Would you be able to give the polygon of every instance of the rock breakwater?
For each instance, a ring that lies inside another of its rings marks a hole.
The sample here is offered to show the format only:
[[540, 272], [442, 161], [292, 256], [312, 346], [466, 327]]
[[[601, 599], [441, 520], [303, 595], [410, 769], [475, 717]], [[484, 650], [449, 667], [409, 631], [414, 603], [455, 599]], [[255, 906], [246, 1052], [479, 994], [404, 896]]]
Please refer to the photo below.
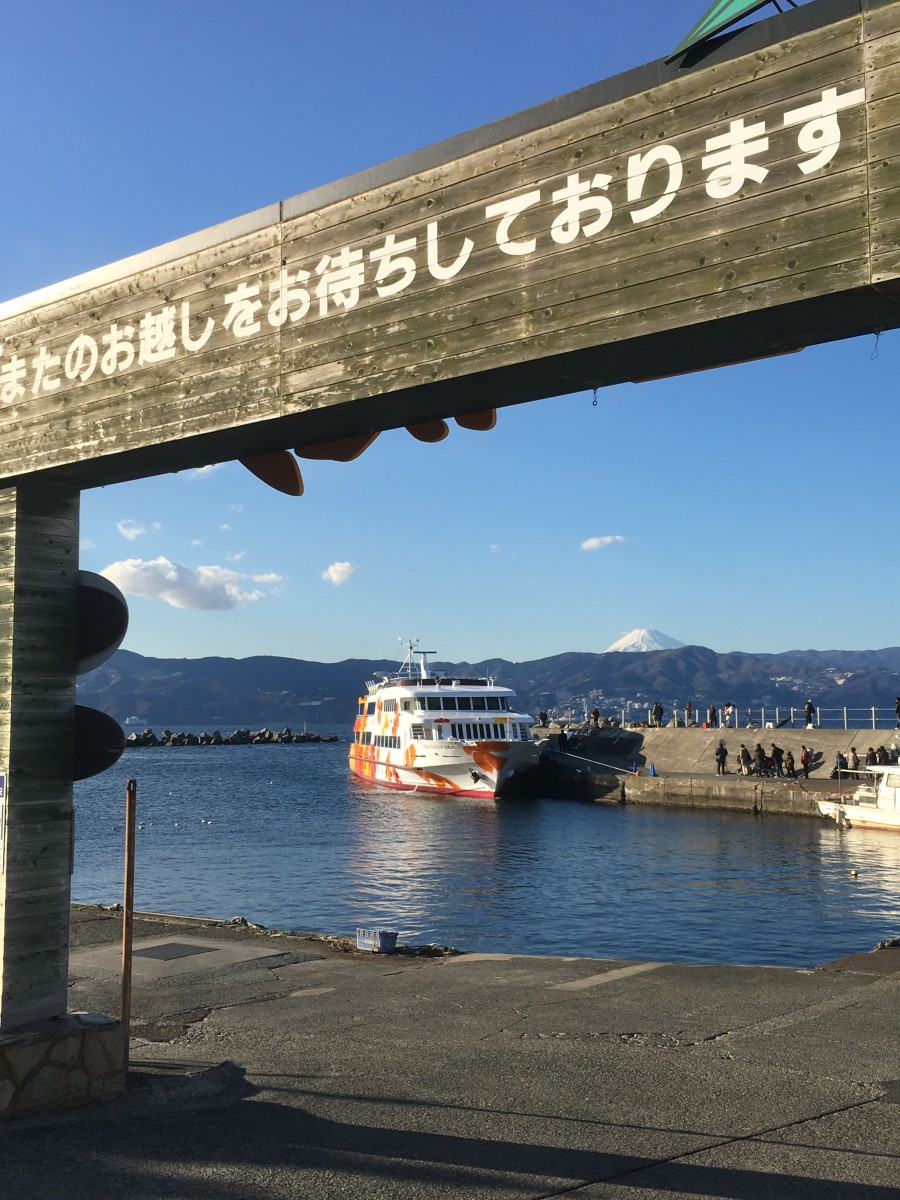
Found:
[[280, 732], [263, 727], [255, 731], [244, 727], [224, 735], [220, 731], [193, 733], [172, 731], [165, 728], [159, 736], [151, 729], [131, 733], [126, 739], [126, 748], [141, 748], [199, 746], [270, 745], [317, 743], [335, 743], [341, 741], [337, 735], [324, 736], [306, 731], [295, 733], [287, 726]]

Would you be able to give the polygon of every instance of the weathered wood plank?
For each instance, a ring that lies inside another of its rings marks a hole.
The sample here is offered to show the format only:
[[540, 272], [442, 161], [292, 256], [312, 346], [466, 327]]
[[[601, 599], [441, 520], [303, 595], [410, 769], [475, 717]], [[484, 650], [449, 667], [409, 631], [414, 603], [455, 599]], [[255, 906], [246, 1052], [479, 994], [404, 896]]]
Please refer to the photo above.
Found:
[[[449, 335], [455, 329], [469, 331], [482, 317], [486, 299], [503, 314], [517, 308], [522, 314], [542, 309], [551, 295], [557, 302], [571, 296], [594, 295], [601, 312], [608, 301], [613, 302], [619, 289], [631, 279], [678, 275], [695, 267], [739, 259], [770, 245], [803, 247], [836, 230], [867, 229], [865, 207], [853, 196], [846, 202], [811, 212], [801, 207], [796, 220], [785, 216], [762, 222], [762, 207], [755, 208], [756, 220], [733, 228], [721, 221], [722, 213], [712, 211], [709, 224], [694, 241], [680, 243], [662, 227], [652, 246], [640, 246], [641, 253], [618, 252], [622, 242], [612, 239], [595, 264], [587, 264], [585, 270], [561, 280], [553, 256], [537, 260], [524, 279], [508, 295], [491, 292], [492, 275], [479, 275], [459, 302], [428, 312], [418, 311], [412, 301], [388, 325], [355, 322], [342, 341], [344, 363], [349, 349], [354, 357], [365, 350], [386, 350], [417, 338]], [[283, 359], [285, 372], [331, 360], [335, 352], [331, 341], [310, 341], [297, 351], [286, 352]], [[803, 205], [802, 193], [797, 193], [798, 205]]]
[[900, 32], [900, 12], [895, 4], [886, 4], [868, 8], [863, 11], [863, 29], [866, 39], [870, 41], [876, 41]]
[[[73, 668], [78, 531], [78, 493], [72, 486], [38, 480], [0, 491], [0, 767], [7, 775], [4, 862], [0, 863], [0, 1029], [65, 1013], [68, 909], [72, 818], [71, 755], [74, 708]], [[53, 586], [41, 582], [52, 576]]]

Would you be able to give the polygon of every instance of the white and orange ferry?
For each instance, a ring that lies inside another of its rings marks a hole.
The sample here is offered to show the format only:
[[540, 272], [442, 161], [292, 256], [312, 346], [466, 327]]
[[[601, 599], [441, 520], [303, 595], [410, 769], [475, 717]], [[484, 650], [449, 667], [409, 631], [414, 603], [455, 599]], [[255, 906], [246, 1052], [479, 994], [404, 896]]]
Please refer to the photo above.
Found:
[[515, 710], [515, 692], [496, 685], [493, 679], [441, 677], [430, 672], [427, 657], [433, 651], [421, 651], [409, 641], [405, 661], [396, 673], [367, 683], [367, 695], [361, 696], [349, 757], [350, 770], [364, 780], [390, 787], [451, 795], [493, 798], [503, 793], [515, 776], [538, 763], [542, 746], [531, 737], [532, 716]]

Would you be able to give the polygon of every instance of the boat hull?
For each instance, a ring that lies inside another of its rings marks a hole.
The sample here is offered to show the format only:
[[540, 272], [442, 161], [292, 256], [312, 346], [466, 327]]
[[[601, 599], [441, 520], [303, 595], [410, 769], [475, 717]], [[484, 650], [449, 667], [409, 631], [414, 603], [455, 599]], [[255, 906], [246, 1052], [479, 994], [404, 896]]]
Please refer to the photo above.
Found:
[[819, 801], [818, 806], [820, 813], [838, 823], [855, 827], [900, 831], [900, 812], [883, 809], [870, 805], [843, 804], [836, 802]]
[[363, 781], [400, 790], [424, 792], [440, 795], [497, 799], [522, 772], [537, 765], [541, 749], [534, 743], [513, 743], [502, 741], [456, 743], [448, 741], [431, 745], [423, 750], [414, 745], [409, 747], [405, 756], [398, 754], [379, 756], [375, 748], [352, 744], [349, 762], [351, 772]]

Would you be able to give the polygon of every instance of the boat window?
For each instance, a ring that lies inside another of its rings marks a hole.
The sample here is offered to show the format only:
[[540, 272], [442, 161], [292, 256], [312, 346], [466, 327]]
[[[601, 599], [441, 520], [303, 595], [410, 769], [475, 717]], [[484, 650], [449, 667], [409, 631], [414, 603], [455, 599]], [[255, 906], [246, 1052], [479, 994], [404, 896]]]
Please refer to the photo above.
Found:
[[504, 711], [510, 711], [509, 699], [506, 697], [500, 697], [501, 709]]
[[428, 711], [441, 710], [441, 697], [430, 696], [426, 698], [427, 707]]
[[472, 706], [473, 710], [484, 711], [486, 708], [485, 697], [472, 697]]
[[530, 734], [528, 726], [525, 724], [519, 725], [520, 732], [520, 736], [521, 740], [526, 741], [530, 741]]
[[386, 712], [392, 712], [396, 711], [396, 699], [386, 699], [383, 703], [383, 710]]
[[487, 697], [487, 710], [499, 711], [500, 707], [500, 698], [492, 696], [493, 697]]
[[366, 703], [365, 699], [360, 699], [358, 707], [358, 715], [364, 715], [366, 707]]
[[495, 723], [493, 726], [495, 740], [499, 740], [503, 739], [504, 735], [504, 731], [499, 724]]
[[416, 711], [424, 711], [425, 706], [423, 698], [417, 697], [415, 700], [415, 705]]
[[424, 740], [425, 735], [424, 732], [424, 726], [420, 724], [413, 724], [411, 728], [412, 732], [412, 738], [415, 740]]
[[373, 699], [367, 702], [366, 711], [367, 715], [373, 715], [376, 707], [376, 703]]
[[442, 706], [444, 710], [448, 710], [457, 711], [457, 697], [442, 697]]
[[409, 700], [402, 700], [401, 705], [402, 711], [406, 712], [410, 712], [412, 707], [412, 702]]
[[365, 732], [362, 736], [361, 741], [363, 745], [370, 745], [372, 740], [372, 736], [371, 732]]
[[464, 696], [459, 696], [457, 700], [458, 709], [463, 710], [470, 710], [472, 706], [470, 697]]
[[465, 726], [465, 735], [468, 740], [473, 740], [473, 726], [468, 723]]

